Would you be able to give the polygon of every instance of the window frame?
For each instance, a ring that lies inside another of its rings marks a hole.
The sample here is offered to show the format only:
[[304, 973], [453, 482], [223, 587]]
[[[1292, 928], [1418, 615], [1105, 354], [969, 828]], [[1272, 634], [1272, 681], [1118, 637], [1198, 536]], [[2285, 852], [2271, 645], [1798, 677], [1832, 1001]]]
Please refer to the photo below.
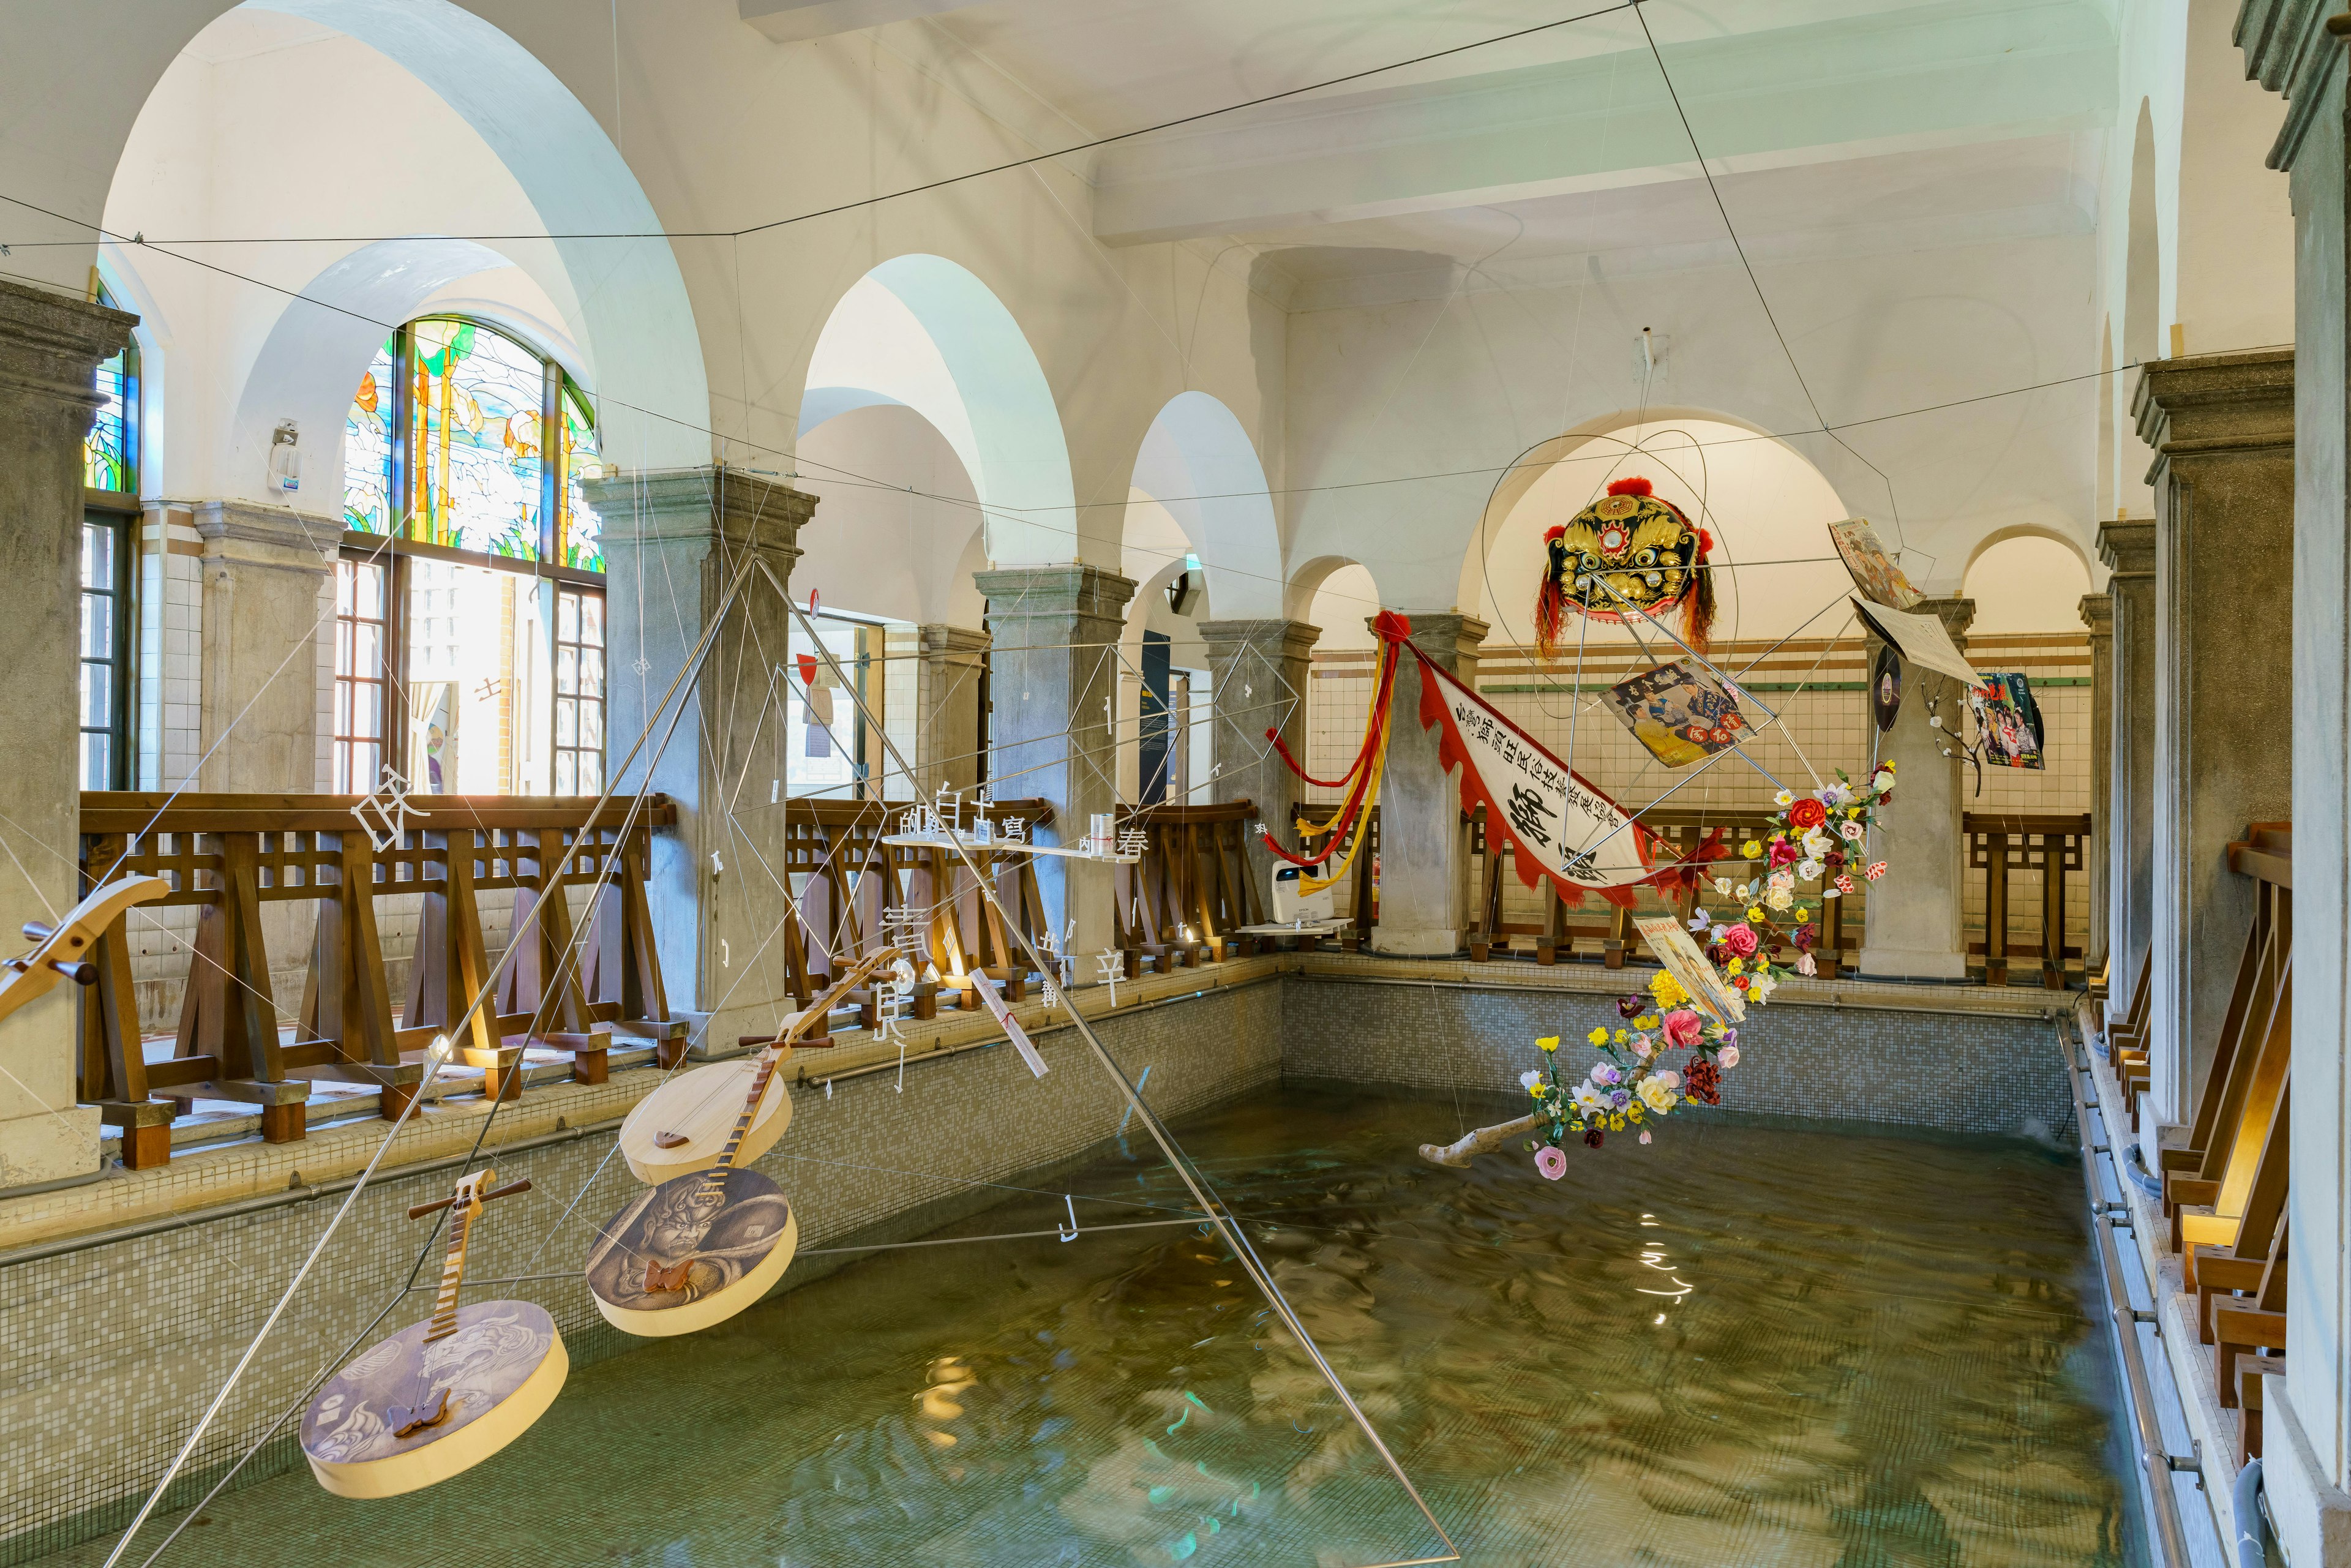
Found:
[[[338, 575], [343, 563], [381, 568], [384, 578], [379, 674], [372, 678], [384, 688], [378, 710], [380, 733], [372, 738], [377, 749], [378, 769], [360, 787], [347, 792], [358, 795], [370, 794], [381, 780], [383, 766], [391, 766], [405, 777], [405, 757], [400, 754], [399, 740], [406, 735], [405, 685], [396, 674], [405, 657], [405, 616], [397, 612], [403, 605], [407, 574], [400, 559], [385, 549], [357, 549], [348, 542], [351, 537], [375, 538], [379, 536], [349, 535], [336, 559]], [[371, 679], [361, 675], [344, 676], [340, 664], [344, 625], [365, 619], [342, 613], [338, 583], [336, 612], [332, 621], [336, 647], [336, 666], [329, 678], [337, 687]], [[330, 768], [340, 771], [344, 746], [368, 737], [344, 736], [340, 727], [340, 691], [330, 693]]]
[[[120, 493], [86, 490], [81, 528], [77, 535], [76, 602], [77, 610], [77, 736], [103, 733], [109, 736], [109, 777], [104, 783], [91, 784], [83, 778], [82, 741], [77, 741], [77, 777], [79, 789], [122, 790], [131, 787], [134, 694], [132, 563], [139, 539], [139, 514], [120, 505]], [[81, 722], [84, 716], [79, 671], [91, 664], [106, 664], [112, 671], [109, 722], [102, 731]], [[90, 528], [104, 528], [113, 536], [110, 581], [104, 589], [94, 589], [81, 581], [80, 548]], [[108, 655], [95, 660], [83, 653], [85, 603], [91, 594], [103, 594], [111, 601], [113, 612]]]
[[[573, 794], [601, 795], [607, 784], [606, 768], [609, 754], [610, 680], [608, 598], [600, 586], [591, 593], [598, 603], [599, 641], [592, 644], [579, 636], [567, 640], [562, 635], [562, 603], [567, 593], [580, 600], [579, 622], [585, 625], [585, 606], [591, 590], [559, 580], [555, 584], [549, 642], [551, 656], [548, 673], [549, 710], [549, 778], [550, 793], [561, 796], [560, 764], [566, 752], [574, 755]], [[594, 747], [561, 741], [560, 713], [565, 702], [573, 704], [575, 737], [590, 702], [595, 706], [600, 740]], [[591, 649], [599, 666], [598, 692], [590, 697], [577, 674]], [[581, 788], [577, 759], [592, 750], [597, 757], [597, 783], [592, 790]], [[568, 647], [575, 652], [574, 690], [566, 694], [560, 684], [561, 655]]]

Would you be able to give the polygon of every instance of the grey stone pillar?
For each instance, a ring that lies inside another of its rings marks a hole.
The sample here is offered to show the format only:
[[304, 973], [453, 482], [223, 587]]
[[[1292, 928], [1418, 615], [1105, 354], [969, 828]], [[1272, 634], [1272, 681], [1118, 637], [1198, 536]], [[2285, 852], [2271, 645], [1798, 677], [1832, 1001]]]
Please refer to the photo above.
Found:
[[2152, 919], [2154, 832], [2156, 611], [2155, 590], [2155, 524], [2151, 518], [2120, 519], [2100, 527], [2100, 555], [2110, 570], [2108, 591], [2113, 623], [2108, 787], [2104, 801], [2110, 881], [2107, 907], [2110, 988], [2106, 1005], [2110, 1019], [2119, 1019], [2127, 1009], [2148, 951]]
[[[11, 282], [0, 281], [0, 577], [11, 597], [0, 625], [0, 792], [11, 821], [12, 861], [0, 870], [0, 927], [13, 934], [25, 920], [50, 920], [78, 901], [78, 572], [82, 490], [81, 444], [99, 403], [93, 382], [98, 365], [126, 343], [136, 317]], [[98, 1167], [99, 1111], [76, 1104], [76, 988], [65, 984], [0, 1022], [0, 1191], [86, 1176]]]
[[2109, 812], [2113, 695], [2113, 608], [2109, 594], [2083, 595], [2077, 609], [2088, 632], [2091, 654], [2091, 719], [2089, 727], [2093, 825], [2086, 873], [2088, 902], [2088, 934], [2085, 947], [2085, 975], [2095, 977], [2108, 955]]
[[649, 894], [671, 1013], [710, 1013], [705, 1039], [722, 1046], [774, 1022], [791, 1007], [780, 937], [790, 896], [781, 856], [782, 819], [764, 776], [736, 793], [746, 763], [770, 776], [774, 727], [786, 721], [790, 645], [785, 601], [755, 567], [718, 633], [666, 748], [654, 756], [669, 717], [653, 712], [716, 613], [748, 553], [757, 552], [785, 585], [818, 498], [724, 465], [610, 477], [588, 483], [588, 498], [601, 517], [608, 576], [607, 769], [616, 769], [636, 738], [653, 726], [635, 764], [610, 780], [616, 792], [663, 791], [677, 802], [679, 824], [654, 835]]
[[201, 637], [198, 789], [210, 792], [308, 793], [319, 789], [321, 749], [319, 651], [330, 647], [331, 626], [321, 626], [343, 526], [336, 519], [302, 517], [287, 509], [244, 500], [198, 502], [192, 513], [200, 540]]
[[[2295, 840], [2294, 933], [2299, 954], [2294, 987], [2291, 1220], [2297, 1257], [2314, 1257], [2317, 1266], [2292, 1270], [2285, 1385], [2264, 1410], [2263, 1489], [2285, 1552], [2300, 1567], [2338, 1568], [2351, 1558], [2351, 1304], [2342, 1259], [2347, 1221], [2344, 1166], [2351, 1010], [2343, 956], [2351, 939], [2351, 790], [2344, 719], [2351, 696], [2351, 473], [2346, 473], [2346, 430], [2351, 430], [2351, 363], [2346, 363], [2346, 319], [2351, 319], [2351, 256], [2346, 256], [2346, 80], [2351, 55], [2330, 25], [2335, 7], [2303, 0], [2246, 0], [2236, 24], [2250, 75], [2291, 101], [2268, 166], [2287, 171], [2295, 227], [2295, 320], [2292, 784]], [[2266, 614], [2283, 622], [2286, 605], [2272, 601]]]
[[[1109, 707], [1116, 690], [1119, 639], [1134, 581], [1098, 567], [1074, 564], [1010, 568], [977, 573], [974, 580], [989, 601], [990, 653], [989, 791], [1002, 799], [1042, 797], [1053, 807], [1053, 824], [1043, 834], [1048, 842], [1072, 843], [1085, 836], [1091, 814], [1113, 810], [1117, 779]], [[1037, 874], [1046, 910], [1057, 930], [1074, 921], [1073, 953], [1106, 950], [1113, 942], [1111, 867], [1040, 856]]]
[[2158, 1126], [2189, 1121], [2223, 1020], [2253, 906], [2253, 884], [2225, 865], [2225, 845], [2243, 836], [2249, 821], [2283, 820], [2293, 814], [2294, 652], [2294, 356], [2290, 350], [2185, 357], [2147, 366], [2133, 401], [2139, 434], [2157, 455], [2148, 476], [2156, 496], [2158, 642], [2149, 1058], [2153, 1117], [2142, 1123], [2152, 1167]]
[[[1300, 798], [1298, 779], [1266, 737], [1273, 730], [1299, 758], [1305, 758], [1310, 653], [1321, 630], [1305, 622], [1279, 619], [1206, 621], [1197, 628], [1207, 650], [1212, 679], [1213, 754], [1220, 766], [1212, 788], [1215, 800], [1249, 799], [1256, 815], [1282, 842], [1290, 842], [1291, 805]], [[1269, 899], [1273, 859], [1253, 833], [1246, 840], [1260, 900]]]
[[[1963, 978], [1967, 972], [1962, 883], [1966, 856], [1962, 763], [1942, 754], [1962, 729], [1967, 694], [1963, 684], [1905, 664], [1901, 706], [1894, 728], [1875, 738], [1876, 760], [1895, 763], [1896, 790], [1873, 852], [1889, 865], [1886, 877], [1868, 889], [1860, 969], [1866, 978]], [[1935, 612], [1961, 647], [1975, 611], [1974, 601], [1962, 597], [1925, 600], [1917, 609]], [[1937, 692], [1942, 728], [1932, 725], [1925, 698], [1929, 687]], [[1865, 668], [1874, 667], [1879, 643], [1868, 638]]]
[[[1458, 784], [1438, 760], [1438, 734], [1423, 729], [1417, 717], [1423, 683], [1416, 663], [1406, 656], [1400, 664], [1391, 700], [1388, 748], [1381, 796], [1379, 916], [1372, 945], [1376, 952], [1452, 955], [1461, 947], [1466, 923], [1468, 863]], [[1448, 612], [1413, 615], [1411, 642], [1435, 663], [1474, 688], [1479, 646], [1490, 628], [1477, 617]]]
[[936, 622], [918, 628], [921, 652], [916, 672], [914, 746], [909, 759], [916, 772], [916, 796], [929, 798], [943, 784], [964, 790], [975, 785], [979, 775], [980, 705], [989, 638], [986, 632]]

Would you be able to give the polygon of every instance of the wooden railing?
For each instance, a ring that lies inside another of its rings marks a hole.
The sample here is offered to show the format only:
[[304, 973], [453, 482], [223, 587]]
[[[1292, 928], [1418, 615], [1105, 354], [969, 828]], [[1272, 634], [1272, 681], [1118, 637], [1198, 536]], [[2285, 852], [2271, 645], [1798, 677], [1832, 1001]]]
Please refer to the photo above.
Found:
[[[1541, 920], [1511, 922], [1503, 919], [1503, 896], [1516, 871], [1506, 866], [1516, 852], [1507, 841], [1489, 854], [1482, 809], [1468, 816], [1471, 855], [1479, 865], [1479, 896], [1472, 913], [1468, 944], [1472, 961], [1488, 962], [1496, 950], [1509, 954], [1515, 937], [1531, 936], [1536, 963], [1551, 966], [1562, 955], [1573, 957], [1579, 941], [1593, 945], [1608, 968], [1618, 968], [1645, 946], [1632, 923], [1634, 912], [1589, 895], [1582, 909], [1571, 910], [1554, 885], [1545, 878], [1536, 892], [1544, 915]], [[1702, 862], [1701, 876], [1708, 885], [1717, 875], [1741, 881], [1752, 874], [1751, 863], [1738, 856], [1740, 842], [1769, 831], [1772, 815], [1767, 810], [1680, 809], [1660, 808], [1642, 813], [1641, 821], [1668, 841], [1684, 858], [1697, 856], [1711, 836], [1719, 833], [1720, 858]], [[1818, 938], [1813, 949], [1820, 976], [1836, 977], [1847, 954], [1857, 954], [1858, 937], [1847, 934], [1847, 897], [1818, 898], [1811, 897]], [[1665, 893], [1651, 887], [1637, 894], [1642, 903], [1656, 912], [1671, 906], [1686, 923], [1702, 902], [1700, 887], [1685, 885]]]
[[[624, 834], [632, 800], [609, 800], [590, 825], [593, 800], [419, 796], [406, 821], [355, 821], [356, 796], [92, 793], [81, 797], [81, 864], [85, 889], [130, 873], [161, 875], [172, 889], [161, 904], [199, 909], [172, 1058], [150, 1064], [143, 1054], [127, 928], [121, 920], [95, 946], [99, 980], [85, 993], [79, 1095], [121, 1131], [125, 1164], [137, 1168], [167, 1158], [173, 1103], [203, 1097], [258, 1103], [266, 1140], [300, 1140], [313, 1080], [351, 1082], [379, 1088], [383, 1116], [396, 1117], [422, 1078], [426, 1050], [444, 1034], [493, 1097], [516, 1094], [526, 1045], [569, 1051], [580, 1080], [601, 1082], [614, 1028], [661, 1041], [683, 1037], [685, 1022], [670, 1017], [645, 895], [648, 832], [676, 819], [665, 797], [648, 798]], [[290, 1029], [278, 1019], [261, 915], [264, 905], [298, 901], [316, 906], [304, 998]], [[459, 1023], [491, 976], [480, 899], [501, 891], [512, 895], [516, 929], [543, 904], [528, 946], [506, 967], [492, 1006]], [[396, 1015], [378, 932], [377, 900], [417, 896], [422, 908], [406, 995]], [[586, 915], [587, 939], [578, 951], [565, 889], [593, 886], [607, 880]], [[124, 917], [151, 919], [152, 904]]]
[[[2050, 989], [2064, 989], [2068, 966], [2084, 958], [2084, 945], [2067, 940], [2065, 874], [2083, 870], [2093, 820], [2089, 814], [2036, 814], [1968, 812], [1962, 817], [1970, 869], [1984, 871], [1984, 937], [1969, 944], [1968, 952], [1982, 956], [1987, 985], [2006, 985], [2012, 957], [2039, 957], [2043, 985]], [[2010, 936], [2010, 875], [2016, 870], [2040, 873], [2040, 916], [2036, 939], [2018, 942]]]
[[1338, 917], [1352, 920], [1353, 932], [1345, 940], [1356, 946], [1368, 944], [1379, 916], [1378, 873], [1381, 842], [1381, 809], [1374, 804], [1364, 812], [1354, 831], [1333, 845], [1330, 832], [1311, 832], [1307, 820], [1309, 811], [1318, 821], [1332, 816], [1332, 805], [1297, 803], [1292, 806], [1292, 826], [1299, 841], [1298, 853], [1311, 856], [1333, 851], [1326, 862], [1344, 853], [1349, 843], [1358, 835], [1368, 835], [1361, 852], [1354, 856], [1344, 889], [1333, 889], [1339, 894], [1335, 906], [1343, 912]]
[[[972, 862], [997, 894], [1004, 913], [982, 896], [972, 871], [951, 848], [883, 844], [901, 829], [908, 804], [818, 798], [784, 802], [784, 847], [773, 868], [786, 882], [803, 918], [782, 933], [788, 987], [801, 1008], [830, 985], [833, 973], [885, 945], [894, 910], [921, 909], [930, 963], [939, 974], [937, 986], [921, 985], [914, 1000], [916, 1018], [934, 1016], [936, 988], [950, 990], [965, 1009], [981, 1006], [970, 976], [983, 972], [1014, 1000], [1024, 999], [1030, 969], [1016, 935], [1041, 946], [1050, 936], [1030, 854], [1000, 852], [990, 841], [966, 839]], [[1051, 807], [1040, 799], [989, 803], [985, 813], [996, 823], [1018, 821], [1025, 836], [1052, 821]], [[878, 997], [868, 988], [852, 998], [867, 1028], [878, 1021]]]
[[[2235, 1466], [2262, 1453], [2262, 1377], [2283, 1374], [2286, 1344], [2294, 948], [2292, 834], [2290, 823], [2257, 823], [2226, 852], [2231, 871], [2254, 880], [2254, 909], [2229, 1001], [2186, 1138], [2160, 1151], [2164, 1207], [2200, 1342], [2212, 1348], [2213, 1393], [2221, 1406], [2237, 1409]], [[2147, 1043], [2153, 954], [2134, 988], [2130, 1016], [2108, 1032], [2109, 1051], [2137, 1126], [2138, 1101], [2148, 1086]]]
[[1156, 972], [1256, 952], [1256, 939], [1239, 934], [1239, 927], [1265, 923], [1264, 903], [1246, 851], [1255, 810], [1251, 801], [1242, 800], [1203, 806], [1155, 806], [1121, 810], [1116, 823], [1122, 835], [1139, 828], [1145, 836], [1139, 863], [1113, 868], [1113, 900], [1117, 938], [1130, 976], [1138, 975], [1146, 964]]

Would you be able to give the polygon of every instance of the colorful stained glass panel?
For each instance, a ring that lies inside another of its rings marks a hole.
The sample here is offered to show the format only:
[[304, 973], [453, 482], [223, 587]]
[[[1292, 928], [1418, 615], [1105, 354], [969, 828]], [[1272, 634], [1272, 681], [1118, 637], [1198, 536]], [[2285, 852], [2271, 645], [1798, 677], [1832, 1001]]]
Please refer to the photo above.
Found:
[[414, 457], [413, 537], [434, 544], [525, 559], [538, 559], [544, 455], [540, 427], [548, 370], [542, 358], [502, 335], [469, 322], [429, 319], [413, 325], [412, 426]]
[[344, 452], [344, 515], [347, 529], [379, 534], [392, 532], [391, 486], [393, 405], [393, 340], [385, 340], [361, 381], [347, 415]]
[[136, 397], [135, 371], [130, 350], [124, 350], [99, 366], [95, 385], [101, 402], [85, 444], [84, 486], [93, 489], [125, 493], [136, 490], [133, 406]]
[[587, 501], [582, 482], [589, 471], [601, 469], [601, 449], [592, 413], [572, 387], [566, 385], [563, 397], [563, 461], [564, 492], [556, 560], [561, 565], [601, 573], [605, 569], [601, 549], [601, 519]]

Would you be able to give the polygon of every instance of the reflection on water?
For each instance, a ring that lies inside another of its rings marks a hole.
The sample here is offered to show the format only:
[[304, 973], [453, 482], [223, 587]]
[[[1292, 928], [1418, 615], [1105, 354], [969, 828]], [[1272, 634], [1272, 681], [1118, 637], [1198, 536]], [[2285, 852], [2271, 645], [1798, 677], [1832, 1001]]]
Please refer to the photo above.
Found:
[[[1677, 1123], [1656, 1145], [1579, 1152], [1563, 1181], [1544, 1183], [1524, 1159], [1488, 1157], [1473, 1174], [1426, 1167], [1412, 1148], [1462, 1130], [1456, 1105], [1288, 1091], [1192, 1121], [1179, 1131], [1252, 1228], [1283, 1289], [1472, 1563], [1499, 1568], [1619, 1563], [1862, 1568], [2121, 1563], [2124, 1497], [2104, 1458], [2109, 1429], [2081, 1303], [2085, 1252], [2072, 1169], [2042, 1152]], [[715, 1329], [578, 1369], [555, 1409], [498, 1460], [423, 1495], [371, 1504], [334, 1500], [295, 1474], [225, 1497], [166, 1560], [192, 1564], [584, 1563], [638, 1568], [1302, 1564], [1330, 1568], [1429, 1554], [1437, 1542], [1218, 1243], [1187, 1228], [883, 1252]], [[1176, 1206], [1182, 1191], [1143, 1149], [1063, 1178], [1088, 1225], [1148, 1217], [1085, 1197]], [[1019, 1200], [967, 1222], [972, 1234], [1049, 1227], [1062, 1217], [1060, 1197]]]

